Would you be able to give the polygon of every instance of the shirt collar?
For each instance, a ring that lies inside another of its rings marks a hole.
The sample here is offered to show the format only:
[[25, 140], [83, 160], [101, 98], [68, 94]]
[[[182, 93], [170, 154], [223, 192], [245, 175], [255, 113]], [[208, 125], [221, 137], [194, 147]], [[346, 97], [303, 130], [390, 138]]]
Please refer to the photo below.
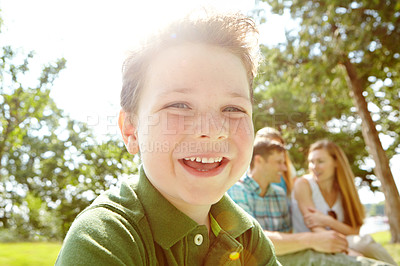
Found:
[[[171, 247], [199, 225], [189, 217], [180, 211], [162, 196], [149, 181], [144, 172], [143, 166], [140, 166], [139, 173], [139, 179], [137, 189], [137, 194], [142, 204], [145, 211], [145, 215], [150, 225], [155, 241], [161, 246], [166, 249]], [[220, 201], [211, 206], [211, 213], [221, 229], [225, 231], [233, 237], [236, 238], [253, 226], [246, 213], [239, 208], [228, 196], [224, 195]]]
[[150, 182], [146, 176], [142, 165], [140, 166], [139, 173], [139, 180], [137, 190], [138, 197], [139, 197], [145, 211], [145, 215], [150, 225], [155, 241], [165, 249], [168, 249], [185, 236], [189, 232], [195, 229], [199, 225], [166, 200]]
[[250, 177], [246, 174], [245, 178], [243, 179], [243, 183], [247, 190], [254, 191], [258, 196], [261, 192], [261, 189], [259, 185], [254, 179]]
[[253, 223], [249, 218], [248, 214], [237, 205], [233, 202], [231, 198], [225, 194], [220, 201], [215, 204], [211, 206], [211, 213], [222, 229], [234, 238], [236, 238], [242, 234], [249, 229], [253, 227]]

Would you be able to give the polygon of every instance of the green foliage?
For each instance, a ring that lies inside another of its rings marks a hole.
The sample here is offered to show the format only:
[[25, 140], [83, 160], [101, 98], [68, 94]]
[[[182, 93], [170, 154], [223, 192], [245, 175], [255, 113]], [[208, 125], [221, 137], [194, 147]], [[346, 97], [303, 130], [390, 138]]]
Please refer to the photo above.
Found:
[[345, 151], [349, 158], [355, 175], [362, 179], [362, 184], [367, 185], [373, 190], [378, 189], [371, 184], [375, 178], [372, 173], [372, 169], [366, 167], [369, 156], [361, 132], [361, 120], [357, 113], [349, 93], [346, 76], [342, 65], [347, 59], [354, 65], [365, 89], [363, 94], [369, 102], [370, 111], [380, 134], [391, 138], [387, 152], [390, 159], [400, 147], [399, 129], [400, 125], [399, 75], [400, 63], [400, 10], [397, 1], [359, 1], [263, 0], [271, 6], [274, 13], [283, 14], [284, 10], [289, 10], [292, 17], [299, 22], [299, 28], [287, 33], [287, 42], [273, 47], [262, 47], [262, 52], [266, 58], [256, 82], [255, 105], [255, 122], [256, 130], [267, 125], [280, 129], [288, 142], [291, 156], [300, 174], [307, 168], [305, 157], [310, 143], [322, 138], [329, 138], [338, 143]]
[[66, 67], [66, 60], [62, 58], [43, 67], [42, 71], [34, 85], [26, 85], [30, 73], [29, 64], [33, 57], [33, 53], [24, 56], [16, 52], [10, 47], [3, 47], [0, 54], [0, 210], [0, 222], [3, 234], [2, 240], [10, 240], [12, 235], [15, 240], [25, 240], [62, 239], [76, 215], [86, 207], [101, 192], [116, 184], [118, 178], [125, 174], [137, 172], [136, 166], [120, 141], [110, 139], [102, 143], [97, 142], [87, 125], [71, 119], [60, 110], [49, 96], [52, 85], [61, 70]]

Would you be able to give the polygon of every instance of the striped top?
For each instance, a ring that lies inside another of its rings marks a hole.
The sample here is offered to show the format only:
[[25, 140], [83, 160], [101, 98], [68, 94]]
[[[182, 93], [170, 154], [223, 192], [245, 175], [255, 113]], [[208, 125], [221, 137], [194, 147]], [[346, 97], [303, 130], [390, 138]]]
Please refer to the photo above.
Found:
[[270, 231], [288, 232], [292, 230], [291, 222], [289, 201], [284, 190], [280, 187], [274, 184], [270, 184], [264, 197], [259, 196], [261, 189], [255, 180], [246, 175], [245, 178], [239, 181], [228, 190], [228, 194], [232, 199], [238, 205], [258, 221], [263, 229]]

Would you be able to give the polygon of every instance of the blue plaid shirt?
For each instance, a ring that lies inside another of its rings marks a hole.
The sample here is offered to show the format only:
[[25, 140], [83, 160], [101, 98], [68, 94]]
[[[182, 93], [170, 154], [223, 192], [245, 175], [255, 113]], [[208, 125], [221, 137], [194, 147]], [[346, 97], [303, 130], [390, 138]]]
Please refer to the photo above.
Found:
[[246, 175], [244, 179], [239, 181], [230, 188], [227, 193], [231, 197], [233, 201], [241, 207], [258, 221], [263, 229], [269, 231], [289, 232], [292, 229], [290, 213], [289, 201], [284, 190], [280, 187], [271, 183], [264, 197], [259, 196], [261, 189], [256, 181]]

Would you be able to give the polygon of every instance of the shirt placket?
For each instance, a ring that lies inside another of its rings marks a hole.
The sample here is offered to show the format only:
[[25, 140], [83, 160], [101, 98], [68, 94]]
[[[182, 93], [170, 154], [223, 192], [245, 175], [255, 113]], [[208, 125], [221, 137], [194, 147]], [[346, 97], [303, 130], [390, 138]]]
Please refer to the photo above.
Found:
[[186, 265], [203, 265], [203, 261], [207, 254], [210, 246], [210, 241], [207, 228], [204, 226], [198, 226], [188, 234], [186, 239], [188, 246], [187, 250]]

